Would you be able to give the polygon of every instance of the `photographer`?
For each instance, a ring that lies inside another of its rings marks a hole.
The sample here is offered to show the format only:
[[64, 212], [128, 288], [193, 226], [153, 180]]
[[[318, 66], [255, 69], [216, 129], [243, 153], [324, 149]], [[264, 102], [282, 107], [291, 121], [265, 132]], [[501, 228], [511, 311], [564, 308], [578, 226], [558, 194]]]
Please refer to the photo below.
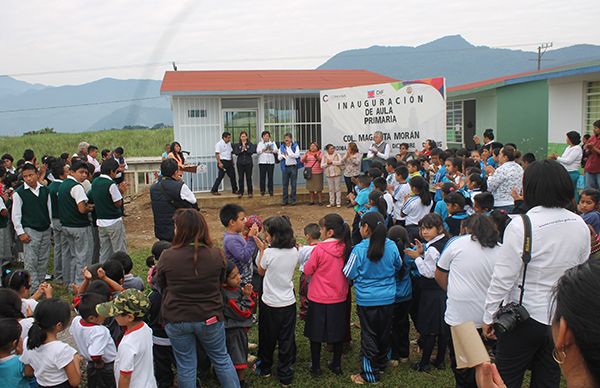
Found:
[[[553, 286], [565, 271], [586, 261], [590, 252], [590, 239], [589, 232], [582, 218], [565, 209], [573, 199], [574, 191], [572, 182], [567, 172], [558, 162], [545, 160], [532, 163], [525, 171], [523, 179], [523, 191], [524, 201], [528, 209], [527, 215], [531, 223], [531, 259], [525, 268], [523, 261], [523, 253], [525, 233], [525, 226], [523, 218], [515, 218], [506, 228], [503, 245], [495, 250], [497, 255], [491, 283], [486, 296], [483, 331], [488, 338], [497, 338], [496, 361], [501, 376], [508, 387], [521, 387], [525, 371], [531, 367], [531, 387], [560, 387], [560, 369], [552, 358], [553, 343], [550, 328], [550, 303]], [[501, 313], [497, 313], [502, 302], [518, 302], [521, 298], [520, 285], [524, 283], [522, 305], [511, 304], [503, 307]]]

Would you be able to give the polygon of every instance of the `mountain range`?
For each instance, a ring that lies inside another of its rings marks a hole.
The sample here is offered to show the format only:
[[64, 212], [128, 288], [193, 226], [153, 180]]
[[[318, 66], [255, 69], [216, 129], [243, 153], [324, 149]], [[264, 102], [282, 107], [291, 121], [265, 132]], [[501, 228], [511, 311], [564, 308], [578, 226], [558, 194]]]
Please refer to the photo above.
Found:
[[[29, 83], [6, 76], [0, 76], [0, 135], [19, 135], [24, 132], [50, 126], [61, 132], [74, 132], [115, 128], [120, 128], [126, 125], [140, 125], [151, 126], [158, 122], [173, 123], [168, 99], [159, 95], [161, 80], [120, 80], [112, 78], [105, 78], [84, 84], [53, 87]], [[317, 69], [366, 69], [401, 80], [407, 80], [440, 76], [445, 76], [448, 87], [536, 69], [537, 52], [473, 45], [459, 35], [451, 35], [416, 47], [400, 46], [373, 46], [368, 48], [348, 50], [338, 53], [321, 65]], [[543, 57], [542, 68], [548, 68], [600, 59], [600, 46], [583, 44], [547, 51]], [[109, 104], [96, 104], [107, 101], [116, 101]], [[64, 107], [70, 105], [80, 105], [76, 107]]]

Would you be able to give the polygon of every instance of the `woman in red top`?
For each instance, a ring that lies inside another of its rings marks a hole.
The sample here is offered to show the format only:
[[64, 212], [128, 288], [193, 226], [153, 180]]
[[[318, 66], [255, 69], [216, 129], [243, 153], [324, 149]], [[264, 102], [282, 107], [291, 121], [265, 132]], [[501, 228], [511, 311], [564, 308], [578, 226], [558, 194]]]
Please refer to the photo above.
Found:
[[309, 205], [314, 205], [316, 195], [320, 207], [322, 204], [323, 178], [323, 168], [321, 167], [322, 155], [318, 143], [314, 142], [310, 144], [308, 152], [302, 156], [301, 160], [304, 164], [304, 169], [312, 169], [312, 177], [306, 181], [306, 188], [310, 195], [310, 200]]
[[593, 123], [593, 129], [594, 133], [584, 145], [584, 154], [587, 158], [584, 170], [585, 172], [585, 188], [600, 189], [600, 120], [598, 120]]

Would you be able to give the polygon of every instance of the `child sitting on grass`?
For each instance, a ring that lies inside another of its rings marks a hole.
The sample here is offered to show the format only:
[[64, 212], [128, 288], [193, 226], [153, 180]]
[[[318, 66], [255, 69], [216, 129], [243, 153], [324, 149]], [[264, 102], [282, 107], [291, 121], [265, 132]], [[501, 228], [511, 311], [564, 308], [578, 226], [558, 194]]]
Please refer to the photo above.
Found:
[[252, 283], [248, 283], [241, 287], [241, 276], [236, 266], [232, 261], [228, 261], [226, 269], [226, 279], [222, 286], [222, 292], [224, 305], [225, 328], [227, 349], [231, 358], [239, 378], [241, 388], [248, 387], [245, 378], [245, 373], [248, 367], [248, 338], [247, 333], [252, 324], [252, 311], [254, 307], [256, 294], [253, 291]]

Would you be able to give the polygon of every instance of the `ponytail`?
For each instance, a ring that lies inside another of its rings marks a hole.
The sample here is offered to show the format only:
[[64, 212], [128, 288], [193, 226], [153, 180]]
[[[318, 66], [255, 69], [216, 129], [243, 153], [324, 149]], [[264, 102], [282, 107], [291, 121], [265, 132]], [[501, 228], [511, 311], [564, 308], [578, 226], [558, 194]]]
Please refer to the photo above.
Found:
[[370, 213], [366, 213], [361, 220], [361, 225], [367, 225], [370, 232], [370, 238], [367, 256], [371, 261], [376, 262], [380, 260], [383, 257], [385, 248], [387, 230], [384, 217], [379, 213], [372, 212]]
[[351, 231], [349, 226], [339, 214], [335, 213], [331, 213], [323, 217], [319, 222], [319, 226], [328, 230], [333, 230], [333, 238], [337, 239], [340, 243], [344, 244], [344, 249], [343, 258], [345, 262], [348, 259], [352, 250], [352, 246]]
[[477, 214], [473, 214], [467, 219], [463, 221], [463, 226], [471, 236], [471, 239], [478, 242], [483, 247], [493, 248], [497, 246], [499, 241], [499, 235], [497, 227], [489, 217]]
[[411, 177], [409, 184], [417, 196], [419, 196], [423, 205], [427, 206], [431, 205], [432, 200], [431, 199], [431, 195], [429, 191], [429, 187], [428, 183], [422, 176]]
[[68, 304], [60, 299], [53, 298], [51, 299], [45, 299], [38, 304], [34, 312], [34, 321], [28, 333], [28, 337], [27, 348], [31, 350], [40, 346], [46, 341], [48, 331], [52, 330], [60, 323], [64, 329], [67, 327], [70, 319], [70, 309]]
[[369, 201], [371, 201], [377, 206], [378, 212], [385, 218], [383, 219], [387, 218], [387, 202], [386, 202], [382, 192], [377, 190], [373, 190], [369, 195]]

